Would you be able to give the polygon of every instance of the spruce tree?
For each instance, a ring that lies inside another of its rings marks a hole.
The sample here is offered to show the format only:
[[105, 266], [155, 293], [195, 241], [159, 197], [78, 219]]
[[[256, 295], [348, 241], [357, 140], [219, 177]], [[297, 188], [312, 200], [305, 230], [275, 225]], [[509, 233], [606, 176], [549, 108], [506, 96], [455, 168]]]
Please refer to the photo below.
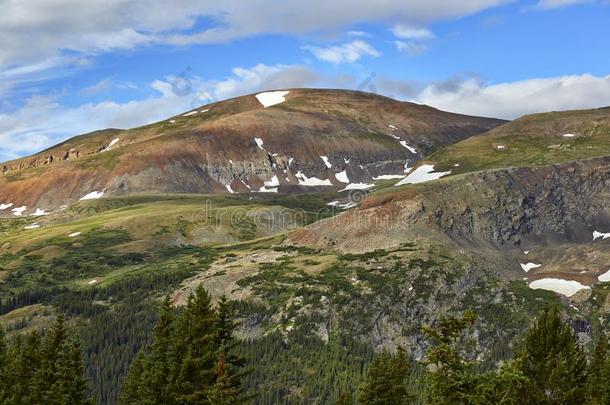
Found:
[[474, 324], [476, 317], [472, 312], [465, 312], [461, 318], [450, 317], [441, 319], [435, 327], [425, 327], [423, 331], [426, 339], [433, 344], [428, 348], [426, 364], [429, 370], [426, 376], [426, 399], [429, 404], [467, 404], [472, 402], [472, 397], [478, 383], [477, 376], [475, 372], [475, 364], [462, 356], [456, 346], [459, 338], [466, 329]]
[[610, 357], [608, 351], [608, 341], [606, 336], [602, 334], [598, 341], [592, 356], [588, 370], [587, 391], [587, 403], [591, 405], [606, 404], [610, 403]]
[[405, 351], [399, 347], [395, 356], [386, 353], [382, 353], [375, 357], [367, 372], [365, 381], [361, 388], [357, 403], [363, 404], [378, 405], [396, 405], [410, 403], [414, 398], [409, 394], [408, 387], [408, 379], [411, 373], [411, 365]]
[[553, 307], [544, 311], [526, 334], [524, 346], [517, 357], [517, 366], [524, 375], [532, 381], [534, 388], [543, 403], [554, 404], [582, 404], [586, 393], [586, 356], [581, 346], [577, 343], [575, 334], [570, 326], [561, 320], [557, 308]]
[[217, 325], [217, 315], [213, 308], [211, 298], [203, 286], [199, 286], [187, 301], [186, 309], [177, 320], [176, 347], [178, 355], [173, 359], [179, 363], [175, 365], [177, 370], [176, 387], [177, 401], [185, 403], [199, 403], [205, 400], [215, 381], [213, 370], [216, 364], [217, 347], [215, 345], [218, 336]]

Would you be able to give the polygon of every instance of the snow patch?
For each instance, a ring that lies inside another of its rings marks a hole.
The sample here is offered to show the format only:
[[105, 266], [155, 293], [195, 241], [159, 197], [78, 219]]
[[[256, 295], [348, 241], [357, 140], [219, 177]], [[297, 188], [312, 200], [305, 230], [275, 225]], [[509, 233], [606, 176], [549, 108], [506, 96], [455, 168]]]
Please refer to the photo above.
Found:
[[111, 149], [111, 147], [118, 143], [120, 139], [119, 138], [115, 138], [109, 143], [107, 147], [102, 150], [101, 152], [105, 152]]
[[12, 209], [12, 212], [14, 216], [22, 216], [22, 215], [25, 211], [27, 208], [27, 206], [20, 206], [22, 207], [17, 207]]
[[7, 204], [0, 204], [0, 210], [4, 210], [9, 208], [13, 206], [12, 202]]
[[408, 149], [411, 153], [416, 154], [417, 154], [417, 150], [407, 144], [406, 141], [402, 140], [398, 142], [404, 147]]
[[343, 171], [335, 174], [336, 179], [341, 182], [344, 183], [348, 184], [350, 181], [345, 170]]
[[604, 233], [596, 231], [594, 231], [593, 234], [593, 240], [595, 240], [599, 238], [605, 239], [610, 238], [610, 233]]
[[393, 130], [396, 130], [397, 129], [394, 125], [390, 124], [389, 123], [388, 127]]
[[88, 282], [88, 285], [92, 285], [97, 283], [97, 280], [95, 279], [91, 280]]
[[567, 134], [561, 135], [566, 138], [572, 138], [577, 136], [574, 134], [569, 133]]
[[396, 175], [382, 175], [375, 177], [373, 177], [373, 180], [381, 180], [398, 179], [402, 179], [406, 176], [403, 174], [400, 174]]
[[35, 212], [29, 215], [34, 216], [43, 216], [51, 214], [47, 212], [46, 211], [46, 210], [37, 208]]
[[538, 268], [542, 266], [541, 264], [536, 264], [531, 262], [523, 264], [523, 263], [520, 264], [522, 268], [525, 272], [528, 272], [533, 269]]
[[40, 225], [36, 223], [29, 225], [23, 228], [27, 230], [40, 228]]
[[82, 233], [80, 232], [75, 232], [70, 234], [69, 233], [68, 237], [72, 238], [80, 235]]
[[182, 115], [185, 117], [190, 116], [198, 113], [198, 111], [196, 110], [194, 111], [192, 111]]
[[298, 171], [295, 176], [298, 180], [299, 181], [299, 185], [306, 186], [332, 186], [332, 182], [328, 179], [324, 180], [319, 179], [315, 177], [308, 178], [305, 174], [300, 171]]
[[230, 184], [231, 183], [225, 185], [225, 186], [228, 192], [231, 193], [235, 193], [234, 189], [233, 191], [230, 185]]
[[338, 207], [344, 210], [346, 210], [354, 207], [358, 204], [355, 202], [348, 202], [344, 204], [341, 204], [340, 201], [336, 200], [338, 201], [333, 201], [327, 204], [329, 206]]
[[590, 289], [590, 287], [584, 285], [577, 281], [573, 280], [566, 280], [554, 278], [542, 278], [544, 279], [535, 280], [529, 284], [529, 288], [534, 289], [539, 289], [551, 291], [570, 297], [577, 293], [579, 291], [586, 289]]
[[597, 277], [600, 282], [609, 282], [610, 280], [610, 270], [609, 270], [603, 274]]
[[328, 157], [326, 156], [320, 156], [320, 157], [323, 161], [327, 168], [331, 168], [332, 166], [332, 165], [329, 161]]
[[263, 147], [263, 140], [260, 138], [255, 137], [254, 139], [257, 145], [261, 150], [266, 150]]
[[102, 197], [104, 194], [104, 192], [93, 191], [84, 196], [80, 199], [81, 201], [86, 200], [98, 199]]
[[274, 91], [272, 92], [266, 92], [255, 95], [258, 100], [263, 106], [265, 108], [285, 102], [285, 97], [290, 91]]
[[339, 192], [351, 190], [364, 190], [375, 186], [375, 184], [359, 183], [352, 183], [348, 185], [344, 188], [340, 190], [339, 191]]
[[434, 172], [434, 165], [422, 165], [410, 173], [406, 178], [394, 185], [399, 186], [407, 184], [416, 184], [436, 180], [442, 177], [451, 173], [451, 171], [443, 172]]

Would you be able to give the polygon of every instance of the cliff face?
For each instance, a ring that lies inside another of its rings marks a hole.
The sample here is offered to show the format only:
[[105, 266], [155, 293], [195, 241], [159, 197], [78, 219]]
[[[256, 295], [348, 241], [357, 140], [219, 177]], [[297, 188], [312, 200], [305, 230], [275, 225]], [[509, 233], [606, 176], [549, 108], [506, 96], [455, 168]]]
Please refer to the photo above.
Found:
[[404, 169], [434, 150], [497, 126], [503, 121], [447, 113], [425, 106], [405, 103], [366, 93], [326, 90], [289, 90], [284, 101], [267, 108], [253, 95], [212, 104], [155, 124], [129, 130], [106, 130], [76, 137], [31, 157], [4, 163], [0, 171], [0, 203], [37, 209], [52, 210], [75, 201], [92, 192], [103, 193], [107, 196], [146, 192], [216, 193], [262, 191], [296, 192], [312, 186], [327, 185], [343, 187], [348, 183], [371, 182], [374, 177], [384, 174], [401, 174]]
[[[609, 232], [610, 222], [610, 156], [550, 166], [503, 169], [450, 177], [436, 182], [374, 194], [367, 198], [360, 207], [338, 216], [314, 224], [291, 235], [289, 240], [293, 243], [319, 247], [335, 247], [348, 252], [359, 252], [395, 248], [406, 242], [421, 240], [433, 241], [455, 249], [467, 251], [496, 263], [499, 271], [512, 277], [526, 275], [531, 279], [552, 275], [556, 275], [594, 285], [598, 275], [606, 271], [610, 257], [605, 240], [594, 240], [593, 231]], [[524, 275], [518, 263], [533, 262], [545, 265]]]

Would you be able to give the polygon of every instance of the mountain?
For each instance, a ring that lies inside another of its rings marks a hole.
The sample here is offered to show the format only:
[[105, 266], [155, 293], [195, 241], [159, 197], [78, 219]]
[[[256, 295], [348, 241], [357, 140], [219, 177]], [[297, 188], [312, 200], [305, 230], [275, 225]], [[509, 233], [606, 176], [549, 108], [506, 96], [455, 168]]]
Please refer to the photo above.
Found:
[[[64, 312], [80, 328], [91, 389], [100, 403], [114, 404], [123, 375], [141, 347], [149, 342], [159, 300], [167, 294], [178, 307], [199, 284], [205, 286], [215, 300], [224, 295], [230, 299], [239, 320], [240, 350], [255, 372], [246, 378], [246, 389], [260, 394], [255, 403], [335, 403], [344, 389], [357, 386], [373, 352], [402, 347], [418, 361], [428, 349], [421, 329], [445, 316], [473, 311], [478, 317], [467, 348], [469, 356], [492, 368], [511, 357], [522, 333], [543, 307], [557, 304], [586, 347], [610, 326], [610, 109], [556, 112], [528, 116], [509, 122], [461, 116], [364, 93], [323, 90], [294, 90], [248, 96], [213, 104], [150, 126], [124, 131], [110, 130], [80, 136], [32, 157], [5, 164], [0, 189], [5, 215], [0, 221], [0, 320], [10, 335], [46, 327], [53, 313]], [[20, 217], [13, 214], [21, 205], [28, 205]], [[49, 215], [32, 216], [36, 207]]]
[[214, 193], [266, 191], [297, 192], [311, 186], [330, 185], [343, 188], [348, 183], [368, 183], [378, 176], [402, 174], [405, 167], [441, 148], [500, 125], [502, 120], [473, 117], [443, 112], [430, 107], [397, 101], [377, 95], [351, 91], [293, 89], [246, 96], [207, 105], [157, 123], [129, 130], [107, 129], [75, 137], [40, 153], [0, 165], [0, 203], [15, 208], [26, 207], [17, 213], [50, 212], [85, 197], [114, 196], [145, 192], [200, 193]]

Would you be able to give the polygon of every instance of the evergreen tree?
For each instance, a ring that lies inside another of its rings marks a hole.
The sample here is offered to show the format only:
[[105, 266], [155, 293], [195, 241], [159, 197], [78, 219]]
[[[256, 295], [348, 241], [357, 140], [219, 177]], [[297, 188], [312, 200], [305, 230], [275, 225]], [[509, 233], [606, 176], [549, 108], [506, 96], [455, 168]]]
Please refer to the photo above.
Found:
[[588, 371], [587, 390], [587, 403], [591, 405], [610, 404], [610, 358], [608, 354], [608, 341], [606, 336], [602, 335], [599, 339], [592, 356]]
[[545, 310], [526, 334], [524, 347], [517, 357], [517, 365], [520, 370], [532, 383], [543, 403], [554, 404], [581, 404], [586, 395], [586, 357], [584, 351], [576, 341], [576, 337], [571, 327], [561, 320], [557, 307]]
[[216, 378], [216, 381], [209, 394], [209, 401], [215, 405], [235, 405], [244, 403], [244, 399], [241, 388], [235, 384], [234, 379], [230, 371], [230, 365], [226, 362], [224, 354], [220, 354], [213, 371]]
[[472, 312], [465, 312], [461, 318], [452, 317], [441, 319], [436, 326], [423, 328], [424, 336], [433, 344], [428, 348], [426, 364], [429, 370], [426, 377], [426, 399], [429, 404], [471, 404], [478, 382], [473, 362], [466, 360], [459, 352], [456, 347], [457, 341], [463, 332], [474, 324], [476, 317]]
[[228, 300], [222, 297], [217, 308], [213, 307], [211, 298], [203, 287], [198, 287], [194, 293], [189, 296], [186, 306], [175, 319], [170, 298], [166, 297], [161, 306], [151, 345], [142, 350], [132, 365], [122, 387], [120, 397], [121, 403], [132, 404], [165, 404], [170, 403], [193, 404], [211, 403], [216, 404], [236, 404], [246, 402], [241, 385], [241, 379], [246, 373], [241, 371], [244, 361], [241, 357], [235, 355], [233, 350], [237, 344], [234, 336], [235, 323]]
[[382, 353], [374, 358], [366, 374], [366, 379], [360, 390], [358, 401], [360, 404], [381, 405], [405, 404], [411, 402], [414, 398], [409, 394], [408, 387], [408, 379], [411, 373], [411, 365], [405, 351], [399, 347], [395, 356], [386, 353]]
[[501, 367], [499, 371], [494, 370], [480, 375], [476, 384], [475, 392], [470, 397], [470, 403], [476, 404], [497, 405], [511, 405], [534, 404], [540, 403], [540, 398], [536, 396], [536, 390], [533, 389], [531, 381], [515, 366], [514, 362], [509, 362]]
[[176, 392], [178, 401], [184, 403], [200, 403], [204, 401], [215, 382], [213, 370], [216, 364], [217, 347], [215, 345], [218, 336], [217, 323], [217, 315], [213, 308], [210, 296], [201, 284], [188, 299], [185, 310], [178, 319], [176, 339], [178, 357], [174, 358], [180, 362], [176, 366], [177, 373], [176, 380]]

